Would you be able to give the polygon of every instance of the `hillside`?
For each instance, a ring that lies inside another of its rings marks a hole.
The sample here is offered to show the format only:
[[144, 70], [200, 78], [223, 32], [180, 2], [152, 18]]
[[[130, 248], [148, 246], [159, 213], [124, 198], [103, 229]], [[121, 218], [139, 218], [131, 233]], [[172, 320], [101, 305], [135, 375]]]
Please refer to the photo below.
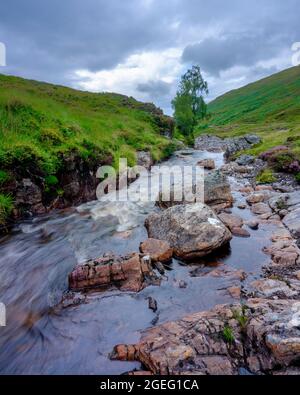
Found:
[[[42, 199], [38, 206], [46, 207], [60, 197], [60, 205], [64, 206], [90, 198], [83, 190], [88, 182], [95, 183], [86, 179], [102, 163], [116, 164], [119, 157], [127, 157], [130, 165], [136, 164], [136, 151], [144, 150], [150, 151], [154, 160], [159, 160], [169, 155], [173, 148], [173, 143], [163, 135], [171, 135], [173, 130], [173, 121], [152, 104], [141, 103], [132, 98], [116, 94], [83, 92], [64, 87], [8, 76], [0, 75], [0, 224], [12, 209], [13, 202], [20, 200], [18, 217], [26, 211], [26, 195], [18, 188], [25, 178], [34, 183], [27, 188], [34, 194], [42, 194]], [[71, 189], [78, 189], [78, 185], [82, 180], [85, 184], [80, 186], [81, 190], [72, 197]]]
[[206, 133], [211, 133], [226, 137], [241, 135], [248, 133], [253, 133], [261, 135], [263, 139], [263, 143], [249, 152], [258, 154], [268, 149], [278, 145], [289, 144], [290, 150], [295, 156], [300, 157], [300, 65], [286, 70], [236, 90], [227, 93], [219, 97], [210, 103], [208, 107], [209, 118], [198, 127], [197, 134]]

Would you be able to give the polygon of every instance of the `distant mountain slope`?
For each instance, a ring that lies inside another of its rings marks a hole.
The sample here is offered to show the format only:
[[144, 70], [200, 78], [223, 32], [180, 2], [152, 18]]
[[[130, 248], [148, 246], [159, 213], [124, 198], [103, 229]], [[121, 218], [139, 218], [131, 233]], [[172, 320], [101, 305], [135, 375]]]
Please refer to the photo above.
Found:
[[197, 133], [213, 133], [222, 136], [230, 136], [239, 135], [251, 132], [259, 134], [263, 137], [264, 143], [250, 152], [254, 153], [258, 153], [273, 146], [286, 143], [288, 139], [293, 141], [291, 148], [295, 154], [300, 155], [300, 65], [283, 71], [258, 81], [236, 90], [231, 91], [219, 97], [210, 103], [208, 107], [209, 117], [206, 121], [200, 124]]

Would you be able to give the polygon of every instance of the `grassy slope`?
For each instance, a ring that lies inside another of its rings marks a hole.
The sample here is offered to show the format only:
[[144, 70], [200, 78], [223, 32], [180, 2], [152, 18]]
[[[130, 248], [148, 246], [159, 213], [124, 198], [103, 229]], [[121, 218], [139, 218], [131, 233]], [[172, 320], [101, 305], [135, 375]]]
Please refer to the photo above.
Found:
[[[64, 87], [8, 76], [0, 75], [0, 189], [10, 176], [15, 177], [16, 169], [24, 169], [25, 177], [30, 171], [36, 172], [50, 182], [56, 182], [54, 177], [61, 167], [60, 158], [74, 150], [86, 160], [111, 157], [116, 164], [119, 157], [127, 157], [131, 166], [135, 163], [137, 150], [150, 150], [154, 159], [159, 160], [170, 153], [172, 145], [169, 140], [160, 135], [157, 120], [151, 113], [152, 107], [122, 95], [103, 93], [99, 94], [79, 91]], [[0, 201], [0, 223], [6, 211], [10, 209], [10, 202], [4, 199], [2, 193]], [[162, 116], [163, 121], [167, 120]]]
[[197, 130], [197, 134], [204, 133], [211, 133], [226, 137], [240, 135], [248, 133], [253, 133], [261, 135], [263, 139], [263, 144], [250, 150], [250, 153], [257, 154], [277, 145], [286, 144], [288, 138], [292, 138], [294, 141], [290, 143], [292, 152], [300, 159], [300, 66], [297, 66], [241, 88], [230, 92], [224, 95], [219, 97], [209, 104], [209, 108], [210, 119], [202, 123]]

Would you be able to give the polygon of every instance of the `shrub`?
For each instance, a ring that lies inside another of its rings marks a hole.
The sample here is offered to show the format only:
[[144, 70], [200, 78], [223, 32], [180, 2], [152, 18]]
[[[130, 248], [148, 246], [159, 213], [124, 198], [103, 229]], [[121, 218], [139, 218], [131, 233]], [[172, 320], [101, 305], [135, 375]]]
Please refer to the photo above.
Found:
[[271, 183], [276, 182], [277, 179], [276, 178], [272, 170], [270, 169], [266, 169], [262, 171], [256, 178], [257, 183], [263, 184], [267, 184]]
[[59, 132], [53, 129], [48, 128], [41, 131], [39, 138], [39, 139], [42, 143], [54, 145], [58, 145], [62, 143], [63, 141], [63, 139]]
[[8, 195], [0, 194], [0, 225], [4, 226], [13, 209], [13, 201], [12, 197]]
[[58, 180], [56, 176], [52, 175], [48, 175], [50, 176], [45, 177], [45, 184], [48, 186], [53, 186], [58, 184]]
[[300, 172], [296, 174], [295, 178], [298, 183], [300, 183]]

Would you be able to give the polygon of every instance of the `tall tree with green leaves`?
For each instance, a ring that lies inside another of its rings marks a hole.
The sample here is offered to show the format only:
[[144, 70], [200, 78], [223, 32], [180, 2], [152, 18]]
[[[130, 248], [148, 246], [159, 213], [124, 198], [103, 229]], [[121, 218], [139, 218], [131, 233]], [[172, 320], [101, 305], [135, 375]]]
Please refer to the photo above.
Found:
[[172, 102], [172, 106], [174, 110], [174, 116], [177, 127], [182, 134], [188, 137], [192, 137], [194, 129], [199, 120], [203, 119], [206, 115], [207, 107], [203, 96], [208, 94], [208, 83], [203, 79], [200, 68], [199, 66], [194, 66], [181, 77], [181, 81], [176, 96]]

